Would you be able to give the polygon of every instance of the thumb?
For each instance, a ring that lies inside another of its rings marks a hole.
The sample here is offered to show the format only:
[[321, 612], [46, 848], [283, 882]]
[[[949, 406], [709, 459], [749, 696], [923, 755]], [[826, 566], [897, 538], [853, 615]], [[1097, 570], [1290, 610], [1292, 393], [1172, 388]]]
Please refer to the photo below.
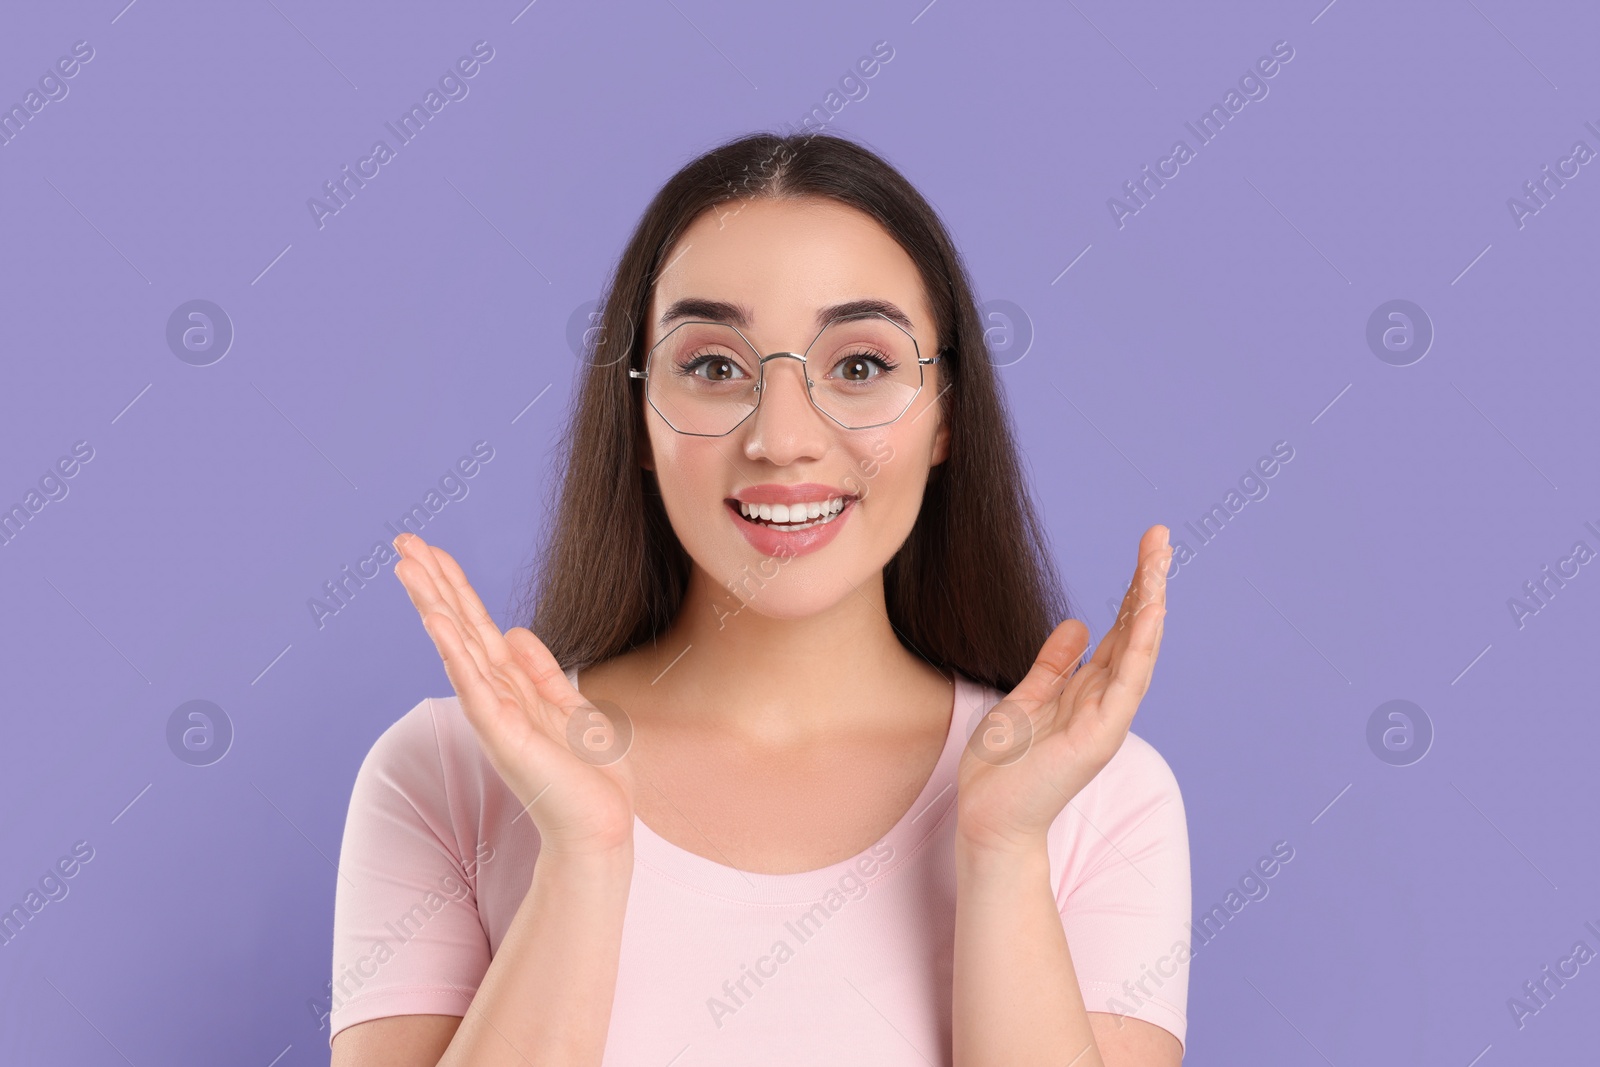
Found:
[[1057, 696], [1080, 664], [1089, 640], [1089, 629], [1080, 619], [1068, 618], [1057, 625], [1043, 644], [1033, 666], [1013, 694], [1019, 699], [1043, 702]]

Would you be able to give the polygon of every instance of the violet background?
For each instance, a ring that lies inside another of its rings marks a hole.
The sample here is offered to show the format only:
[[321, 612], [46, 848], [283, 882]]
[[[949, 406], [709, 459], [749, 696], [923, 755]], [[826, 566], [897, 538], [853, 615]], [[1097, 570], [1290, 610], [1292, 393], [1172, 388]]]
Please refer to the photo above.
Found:
[[[355, 769], [376, 735], [422, 697], [451, 691], [399, 582], [381, 574], [319, 629], [307, 605], [481, 439], [495, 455], [424, 531], [456, 554], [493, 609], [511, 605], [542, 527], [554, 437], [580, 367], [570, 340], [645, 202], [680, 164], [731, 135], [794, 126], [881, 40], [894, 54], [830, 125], [880, 151], [931, 199], [955, 233], [995, 326], [992, 346], [1063, 574], [1098, 638], [1131, 571], [1138, 533], [1160, 521], [1198, 552], [1176, 575], [1157, 680], [1134, 725], [1174, 766], [1189, 814], [1195, 912], [1209, 911], [1281, 839], [1296, 855], [1194, 960], [1187, 1064], [1523, 1064], [1592, 1061], [1600, 1025], [1600, 963], [1590, 963], [1519, 1030], [1506, 1001], [1600, 926], [1595, 703], [1600, 567], [1587, 565], [1520, 629], [1507, 603], [1581, 541], [1600, 550], [1593, 329], [1600, 163], [1589, 163], [1519, 229], [1506, 202], [1581, 139], [1600, 151], [1600, 12], [1578, 3], [1029, 4], [661, 3], [233, 4], [76, 2], [10, 7], [0, 19], [0, 104], [10, 107], [79, 39], [96, 54], [0, 153], [0, 506], [10, 509], [80, 439], [95, 455], [0, 553], [6, 699], [0, 766], [0, 907], [10, 907], [79, 839], [96, 855], [0, 954], [0, 1061], [7, 1064], [326, 1063], [326, 1036], [310, 1007], [328, 981], [334, 866]], [[495, 58], [320, 230], [305, 204], [480, 39]], [[1282, 39], [1295, 56], [1120, 230], [1106, 205]], [[1420, 362], [1390, 366], [1365, 341], [1369, 315], [1397, 297], [1421, 305], [1436, 334]], [[167, 318], [193, 298], [220, 304], [236, 334], [223, 359], [193, 367], [166, 344]], [[197, 698], [221, 706], [235, 734], [222, 760], [196, 768], [168, 749], [168, 717]], [[1435, 734], [1421, 761], [1394, 767], [1368, 747], [1368, 718], [1395, 698], [1418, 704]], [[1208, 545], [1186, 530], [1281, 440], [1295, 455]]]

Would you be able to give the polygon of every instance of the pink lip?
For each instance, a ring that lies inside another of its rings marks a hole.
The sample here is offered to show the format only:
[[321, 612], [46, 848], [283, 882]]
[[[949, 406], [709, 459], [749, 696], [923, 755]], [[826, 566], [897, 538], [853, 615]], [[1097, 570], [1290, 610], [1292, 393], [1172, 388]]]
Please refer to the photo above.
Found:
[[[836, 537], [853, 512], [858, 501], [855, 496], [812, 483], [797, 486], [767, 485], [752, 487], [725, 502], [730, 517], [749, 544], [765, 556], [785, 558], [808, 554], [824, 547]], [[796, 503], [821, 499], [826, 495], [844, 497], [843, 510], [829, 522], [798, 531], [784, 531], [748, 521], [738, 511], [738, 499], [750, 503]]]

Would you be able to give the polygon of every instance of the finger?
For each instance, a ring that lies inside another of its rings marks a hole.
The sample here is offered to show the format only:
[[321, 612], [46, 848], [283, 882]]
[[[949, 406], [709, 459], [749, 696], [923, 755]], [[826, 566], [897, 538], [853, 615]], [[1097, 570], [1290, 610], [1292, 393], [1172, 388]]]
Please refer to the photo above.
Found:
[[1135, 570], [1119, 607], [1119, 626], [1130, 624], [1139, 607], [1149, 598], [1155, 579], [1151, 569], [1151, 563], [1164, 547], [1164, 537], [1161, 526], [1153, 526], [1142, 535], [1137, 549]]
[[395, 566], [396, 577], [401, 581], [420, 616], [434, 611], [449, 618], [455, 624], [467, 654], [476, 662], [480, 671], [487, 675], [491, 667], [488, 658], [484, 653], [474, 631], [461, 618], [454, 604], [446, 598], [433, 574], [419, 556], [427, 546], [419, 538], [414, 541], [407, 541], [403, 557]]
[[478, 728], [502, 732], [509, 724], [499, 692], [468, 649], [454, 620], [446, 613], [429, 611], [421, 619], [443, 661], [448, 680], [457, 693], [464, 711]]
[[1083, 653], [1088, 643], [1088, 628], [1082, 621], [1075, 619], [1062, 620], [1046, 639], [1033, 665], [1017, 687], [1013, 689], [1011, 699], [1029, 706], [1028, 710], [1057, 696], [1081, 663]]
[[438, 595], [454, 612], [455, 619], [469, 645], [475, 638], [487, 655], [493, 647], [485, 638], [485, 623], [498, 637], [499, 631], [473, 594], [477, 610], [465, 602], [446, 574], [440, 560], [442, 549], [428, 544], [414, 535], [410, 535], [406, 542], [413, 551], [411, 555], [428, 573], [436, 587]]
[[421, 546], [418, 556], [442, 601], [449, 605], [466, 646], [483, 669], [511, 688], [525, 709], [530, 709], [540, 700], [548, 701], [537, 682], [527, 674], [525, 661], [518, 658], [508, 641], [471, 586], [459, 564], [447, 551], [437, 546], [428, 545], [415, 535], [408, 535], [407, 542], [412, 549]]
[[1167, 566], [1171, 553], [1169, 535], [1165, 527], [1157, 525], [1147, 530], [1141, 539], [1135, 572], [1126, 597], [1134, 615], [1146, 604], [1160, 601], [1165, 591]]
[[1096, 718], [1131, 718], [1152, 676], [1156, 644], [1165, 612], [1164, 595], [1158, 595], [1139, 606], [1130, 619], [1114, 634], [1108, 635], [1097, 649], [1094, 659], [1107, 679], [1104, 698], [1095, 708]]
[[1156, 621], [1156, 629], [1152, 654], [1152, 660], [1159, 655], [1160, 649], [1164, 631], [1164, 626], [1167, 609], [1165, 602], [1161, 603], [1161, 612]]
[[1115, 653], [1127, 643], [1128, 635], [1144, 607], [1151, 603], [1164, 604], [1167, 569], [1170, 563], [1171, 551], [1165, 527], [1153, 526], [1141, 538], [1139, 554], [1134, 576], [1125, 594], [1115, 626], [1102, 640], [1096, 651], [1095, 662], [1101, 667], [1107, 666]]
[[420, 616], [431, 610], [437, 610], [449, 614], [452, 610], [438, 595], [427, 569], [417, 558], [417, 542], [403, 542], [398, 538], [394, 543], [400, 550], [400, 557], [394, 568], [395, 576], [399, 579]]
[[549, 705], [566, 710], [579, 705], [584, 699], [579, 691], [571, 685], [563, 669], [540, 639], [526, 627], [514, 627], [505, 634], [507, 643], [532, 680], [540, 697]]
[[1157, 640], [1164, 609], [1151, 604], [1141, 611], [1131, 630], [1130, 640], [1114, 662], [1111, 677], [1099, 706], [1099, 716], [1119, 724], [1130, 723], [1153, 677]]
[[447, 588], [452, 592], [465, 617], [472, 622], [492, 662], [502, 662], [510, 655], [502, 631], [486, 608], [466, 577], [458, 562], [446, 550], [431, 545], [434, 563]]

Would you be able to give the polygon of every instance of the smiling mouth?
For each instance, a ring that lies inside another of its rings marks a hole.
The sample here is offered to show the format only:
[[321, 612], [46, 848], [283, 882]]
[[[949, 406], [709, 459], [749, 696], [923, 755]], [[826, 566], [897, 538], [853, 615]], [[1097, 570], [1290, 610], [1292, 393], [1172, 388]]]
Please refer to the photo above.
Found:
[[857, 499], [853, 494], [823, 500], [788, 505], [778, 504], [750, 503], [734, 500], [727, 501], [742, 519], [753, 524], [784, 532], [795, 532], [825, 525], [834, 521]]

